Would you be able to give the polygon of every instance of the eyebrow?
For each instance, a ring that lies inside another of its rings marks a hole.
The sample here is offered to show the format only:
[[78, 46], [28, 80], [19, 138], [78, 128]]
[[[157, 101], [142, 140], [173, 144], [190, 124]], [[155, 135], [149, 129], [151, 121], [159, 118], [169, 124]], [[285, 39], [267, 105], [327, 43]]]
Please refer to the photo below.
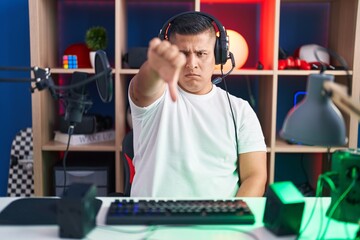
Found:
[[[201, 50], [195, 50], [194, 53], [200, 53], [209, 52], [207, 50], [203, 49]], [[179, 51], [185, 54], [190, 53], [190, 51], [188, 50], [181, 50]]]

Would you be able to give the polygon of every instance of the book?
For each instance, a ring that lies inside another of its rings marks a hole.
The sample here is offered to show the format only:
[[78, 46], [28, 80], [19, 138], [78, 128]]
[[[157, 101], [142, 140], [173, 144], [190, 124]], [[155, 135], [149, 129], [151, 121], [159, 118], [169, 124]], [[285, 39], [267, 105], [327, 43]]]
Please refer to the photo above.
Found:
[[[115, 139], [115, 130], [106, 130], [108, 131], [95, 132], [97, 133], [89, 134], [75, 134], [71, 135], [70, 145], [81, 145], [95, 143], [101, 142], [110, 141]], [[65, 144], [69, 143], [68, 142], [69, 135], [67, 133], [63, 133], [59, 131], [55, 131], [54, 141], [60, 142]]]

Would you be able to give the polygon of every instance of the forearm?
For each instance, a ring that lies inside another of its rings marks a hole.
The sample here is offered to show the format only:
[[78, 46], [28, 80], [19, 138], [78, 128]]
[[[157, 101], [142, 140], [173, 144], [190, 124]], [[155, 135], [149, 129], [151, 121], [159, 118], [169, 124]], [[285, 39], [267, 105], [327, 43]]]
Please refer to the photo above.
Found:
[[266, 180], [267, 179], [262, 176], [253, 176], [244, 180], [241, 184], [236, 195], [236, 197], [261, 197], [263, 196], [265, 192]]
[[131, 80], [130, 89], [130, 95], [134, 103], [139, 106], [144, 107], [152, 103], [156, 99], [161, 96], [165, 88], [165, 83], [160, 78], [157, 72], [153, 70], [150, 66], [148, 62], [145, 62], [140, 69], [138, 74]]
[[241, 184], [237, 193], [236, 196], [241, 197], [260, 197], [264, 195], [267, 179], [267, 173], [266, 152], [261, 151], [256, 152], [252, 152], [240, 154], [239, 159], [239, 170], [240, 180]]

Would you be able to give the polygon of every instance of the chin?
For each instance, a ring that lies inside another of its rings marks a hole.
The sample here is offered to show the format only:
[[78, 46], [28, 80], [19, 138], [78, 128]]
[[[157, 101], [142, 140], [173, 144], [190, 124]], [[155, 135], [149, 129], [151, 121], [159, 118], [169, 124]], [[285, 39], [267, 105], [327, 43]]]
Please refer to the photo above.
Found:
[[179, 86], [183, 89], [183, 90], [187, 92], [196, 94], [199, 90], [199, 88], [194, 86], [182, 85]]
[[[179, 86], [185, 91], [189, 93], [196, 94], [205, 94], [209, 92], [208, 90], [207, 92], [207, 86], [194, 83], [192, 84], [188, 84], [189, 83], [185, 84], [180, 84]], [[211, 91], [211, 88], [210, 89]]]

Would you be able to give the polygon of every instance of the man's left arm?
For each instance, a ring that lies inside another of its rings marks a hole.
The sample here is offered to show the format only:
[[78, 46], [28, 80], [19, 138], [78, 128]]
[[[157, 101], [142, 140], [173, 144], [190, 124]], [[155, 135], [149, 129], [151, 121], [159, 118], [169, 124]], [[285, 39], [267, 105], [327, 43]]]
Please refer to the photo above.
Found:
[[267, 156], [266, 152], [262, 152], [254, 152], [244, 153], [239, 155], [238, 167], [240, 172], [240, 179], [241, 183], [238, 191], [235, 197], [261, 197], [264, 195], [267, 179], [267, 162], [266, 160]]

